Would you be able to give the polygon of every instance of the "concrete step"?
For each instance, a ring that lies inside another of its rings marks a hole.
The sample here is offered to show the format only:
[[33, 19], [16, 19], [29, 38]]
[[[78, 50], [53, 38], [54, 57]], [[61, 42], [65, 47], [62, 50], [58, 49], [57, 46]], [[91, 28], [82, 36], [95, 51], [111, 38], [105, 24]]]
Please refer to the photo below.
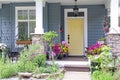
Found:
[[[55, 61], [55, 64], [59, 65], [60, 67], [64, 67], [66, 71], [74, 71], [85, 72], [89, 72], [90, 70], [89, 65], [89, 61]], [[48, 64], [51, 64], [52, 61], [47, 61]]]
[[66, 71], [71, 71], [84, 72], [89, 72], [90, 70], [89, 66], [77, 65], [65, 65], [64, 67]]

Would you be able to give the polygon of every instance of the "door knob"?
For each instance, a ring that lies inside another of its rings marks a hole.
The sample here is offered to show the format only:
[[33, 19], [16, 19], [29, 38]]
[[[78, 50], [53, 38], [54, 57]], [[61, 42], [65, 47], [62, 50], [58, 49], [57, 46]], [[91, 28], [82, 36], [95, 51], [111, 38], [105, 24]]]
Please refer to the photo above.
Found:
[[68, 45], [70, 42], [70, 35], [68, 33]]

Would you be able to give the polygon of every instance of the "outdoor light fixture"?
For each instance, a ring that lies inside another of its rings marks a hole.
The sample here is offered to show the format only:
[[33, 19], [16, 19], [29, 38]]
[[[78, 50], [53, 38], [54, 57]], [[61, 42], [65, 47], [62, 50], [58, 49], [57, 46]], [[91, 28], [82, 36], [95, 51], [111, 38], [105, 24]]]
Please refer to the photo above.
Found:
[[77, 6], [77, 0], [75, 0], [75, 5], [73, 9], [74, 15], [77, 16], [79, 11], [78, 7]]

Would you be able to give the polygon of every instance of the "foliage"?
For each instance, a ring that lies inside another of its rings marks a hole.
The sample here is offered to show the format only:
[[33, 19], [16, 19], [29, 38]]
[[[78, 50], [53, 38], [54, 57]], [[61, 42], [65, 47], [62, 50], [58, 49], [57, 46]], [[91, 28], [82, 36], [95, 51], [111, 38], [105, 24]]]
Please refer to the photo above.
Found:
[[32, 62], [36, 64], [38, 67], [43, 66], [45, 65], [46, 57], [44, 54], [39, 54], [35, 56]]
[[112, 58], [111, 57], [112, 53], [108, 51], [111, 49], [107, 46], [105, 45], [103, 45], [103, 47], [101, 49], [101, 53], [98, 55], [94, 56], [90, 56], [88, 57], [92, 60], [91, 61], [98, 63], [99, 63], [99, 65], [93, 66], [92, 67], [96, 68], [97, 67], [99, 69], [106, 71], [108, 71], [110, 66], [109, 66], [112, 62]]
[[28, 61], [24, 62], [18, 62], [17, 64], [18, 72], [33, 72], [36, 68], [36, 67], [31, 61]]
[[112, 74], [109, 72], [96, 71], [94, 71], [92, 75], [92, 80], [113, 80]]
[[103, 26], [103, 30], [106, 34], [107, 33], [109, 32], [110, 24], [110, 17], [105, 17], [104, 20]]
[[54, 64], [51, 65], [42, 67], [40, 67], [37, 69], [36, 69], [35, 73], [51, 73], [49, 74], [54, 73], [58, 71], [58, 66]]
[[1, 62], [3, 64], [0, 64], [0, 79], [5, 78], [6, 78], [16, 75], [18, 70], [17, 69], [17, 65], [15, 64], [8, 64], [10, 63], [6, 64], [5, 64]]
[[120, 70], [119, 70], [115, 72], [113, 76], [113, 80], [120, 80]]
[[102, 37], [97, 40], [99, 41], [105, 41], [107, 40], [103, 37]]
[[46, 58], [46, 54], [42, 53], [38, 53], [40, 52], [40, 46], [37, 44], [32, 44], [34, 45], [30, 45], [28, 49], [26, 48], [22, 51], [20, 57], [19, 58], [19, 62], [20, 66], [19, 64], [19, 70], [22, 71], [26, 71], [31, 72], [37, 67], [43, 66], [45, 63]]
[[43, 40], [44, 40], [49, 44], [47, 45], [52, 46], [54, 42], [53, 42], [56, 36], [57, 37], [58, 36], [57, 32], [53, 31], [48, 31], [50, 32], [45, 32], [43, 36]]

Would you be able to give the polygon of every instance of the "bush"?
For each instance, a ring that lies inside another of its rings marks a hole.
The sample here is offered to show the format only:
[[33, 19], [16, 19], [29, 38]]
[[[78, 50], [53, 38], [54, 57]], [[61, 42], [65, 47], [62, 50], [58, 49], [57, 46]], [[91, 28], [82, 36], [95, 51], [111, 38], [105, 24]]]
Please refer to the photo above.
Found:
[[120, 80], [120, 70], [116, 71], [116, 72], [113, 77], [113, 80]]
[[108, 72], [98, 71], [94, 71], [92, 75], [92, 80], [113, 80], [113, 78], [112, 73]]
[[45, 66], [47, 67], [43, 66], [45, 67], [40, 67], [37, 69], [36, 69], [35, 73], [54, 73], [58, 71], [58, 66], [54, 64], [53, 65]]
[[35, 44], [34, 45], [30, 45], [28, 49], [26, 48], [22, 51], [19, 59], [18, 68], [19, 71], [25, 72], [28, 71], [26, 72], [31, 72], [35, 70], [37, 67], [44, 66], [46, 59], [46, 55], [41, 53], [39, 53], [40, 47], [39, 45]]
[[17, 65], [15, 64], [2, 64], [4, 65], [0, 65], [0, 79], [5, 78], [6, 78], [16, 75], [18, 71], [17, 69]]
[[33, 72], [36, 68], [36, 66], [30, 61], [26, 61], [28, 62], [20, 62], [17, 64], [18, 72]]
[[44, 54], [39, 54], [35, 56], [33, 60], [33, 63], [37, 65], [38, 67], [43, 66], [45, 65], [46, 57], [46, 55]]

